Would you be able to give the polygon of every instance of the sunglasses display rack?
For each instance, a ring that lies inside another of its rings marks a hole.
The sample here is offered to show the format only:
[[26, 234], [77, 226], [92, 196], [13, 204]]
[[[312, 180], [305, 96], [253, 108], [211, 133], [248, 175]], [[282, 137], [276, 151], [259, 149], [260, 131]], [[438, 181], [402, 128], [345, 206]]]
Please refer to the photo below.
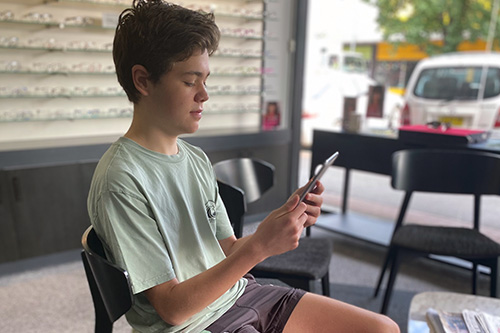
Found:
[[[0, 142], [9, 139], [9, 130], [1, 130], [9, 124], [9, 129], [35, 134], [45, 127], [49, 133], [66, 128], [71, 131], [71, 135], [109, 135], [122, 131], [130, 123], [132, 106], [116, 79], [112, 57], [112, 42], [119, 13], [132, 2], [128, 0], [8, 0], [0, 2], [0, 133]], [[210, 62], [211, 74], [207, 83], [210, 99], [206, 102], [202, 129], [206, 132], [221, 130], [237, 132], [243, 130], [257, 131], [261, 129], [262, 115], [268, 100], [281, 101], [281, 107], [285, 106], [288, 86], [282, 84], [286, 79], [288, 60], [283, 61], [282, 56], [289, 57], [288, 36], [281, 37], [280, 31], [285, 23], [280, 16], [285, 3], [279, 0], [196, 0], [176, 2], [191, 9], [213, 12], [222, 35], [218, 50], [212, 56]], [[81, 129], [89, 123], [107, 129], [90, 131]], [[279, 27], [277, 32], [273, 32], [272, 25]]]

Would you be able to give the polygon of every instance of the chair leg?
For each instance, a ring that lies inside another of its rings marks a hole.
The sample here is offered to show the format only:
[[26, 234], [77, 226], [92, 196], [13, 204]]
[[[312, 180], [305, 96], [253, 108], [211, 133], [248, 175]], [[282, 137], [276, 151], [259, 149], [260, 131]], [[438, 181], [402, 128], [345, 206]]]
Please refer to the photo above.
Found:
[[500, 284], [500, 274], [499, 270], [500, 266], [500, 257], [496, 257], [498, 258], [495, 258], [491, 266], [490, 279], [490, 297], [496, 298], [500, 298], [500, 293], [498, 292], [498, 288]]
[[110, 322], [108, 317], [106, 313], [100, 312], [99, 314], [96, 310], [95, 332], [96, 333], [111, 333], [113, 329], [113, 323]]
[[475, 262], [473, 262], [472, 271], [472, 289], [471, 287], [472, 293], [473, 295], [477, 295], [477, 290], [478, 272], [478, 264]]
[[380, 313], [382, 314], [386, 314], [392, 294], [392, 292], [394, 285], [397, 273], [398, 273], [399, 267], [401, 260], [401, 251], [399, 251], [395, 248], [393, 248], [393, 254], [391, 255], [392, 259], [389, 277]]
[[322, 279], [321, 278], [322, 282], [322, 287], [323, 295], [329, 297], [330, 297], [330, 287], [329, 278], [329, 274], [328, 271]]
[[393, 259], [394, 253], [393, 247], [389, 247], [389, 248], [386, 254], [383, 265], [381, 269], [376, 287], [373, 297], [377, 297], [387, 268], [390, 264]]

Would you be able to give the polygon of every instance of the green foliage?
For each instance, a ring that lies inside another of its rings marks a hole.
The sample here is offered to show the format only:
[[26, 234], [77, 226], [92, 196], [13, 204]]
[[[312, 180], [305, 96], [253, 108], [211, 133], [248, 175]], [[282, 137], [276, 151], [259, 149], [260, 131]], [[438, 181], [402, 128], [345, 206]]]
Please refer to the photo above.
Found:
[[[475, 41], [479, 39], [487, 40], [489, 25], [491, 16], [492, 0], [362, 0], [379, 8], [379, 14], [377, 21], [383, 32], [384, 39], [392, 43], [406, 42], [417, 45], [428, 54], [432, 54], [456, 51], [459, 44], [464, 40]], [[496, 36], [500, 36], [499, 23], [496, 27]], [[442, 40], [442, 44], [431, 43], [435, 40]]]

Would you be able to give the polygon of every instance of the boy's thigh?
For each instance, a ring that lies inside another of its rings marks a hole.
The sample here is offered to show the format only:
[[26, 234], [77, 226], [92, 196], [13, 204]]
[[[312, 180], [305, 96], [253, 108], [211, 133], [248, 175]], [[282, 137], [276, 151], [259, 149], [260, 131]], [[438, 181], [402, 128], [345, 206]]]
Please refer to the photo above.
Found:
[[297, 303], [305, 293], [305, 291], [297, 289], [268, 285], [259, 285], [251, 275], [246, 276], [249, 281], [244, 293], [230, 309], [220, 318], [205, 330], [212, 332], [246, 333], [269, 332], [282, 332], [284, 327]]
[[396, 333], [400, 331], [396, 323], [386, 316], [346, 303], [325, 296], [312, 293], [307, 293], [300, 301], [295, 308], [284, 328], [284, 333], [289, 332], [301, 332], [305, 333], [312, 332], [317, 333], [326, 332], [377, 333]]

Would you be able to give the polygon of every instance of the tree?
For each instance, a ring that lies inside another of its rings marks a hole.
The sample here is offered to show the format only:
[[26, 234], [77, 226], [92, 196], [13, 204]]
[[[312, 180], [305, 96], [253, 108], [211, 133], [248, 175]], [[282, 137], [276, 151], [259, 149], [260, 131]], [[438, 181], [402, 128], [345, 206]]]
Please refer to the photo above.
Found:
[[[487, 39], [492, 9], [492, 0], [369, 0], [362, 0], [378, 7], [379, 11], [377, 22], [382, 30], [384, 39], [395, 44], [405, 42], [419, 46], [422, 50], [431, 55], [439, 53], [457, 51], [460, 43], [465, 40], [474, 41], [480, 39], [485, 40]], [[498, 23], [495, 30], [496, 36], [500, 35]]]

